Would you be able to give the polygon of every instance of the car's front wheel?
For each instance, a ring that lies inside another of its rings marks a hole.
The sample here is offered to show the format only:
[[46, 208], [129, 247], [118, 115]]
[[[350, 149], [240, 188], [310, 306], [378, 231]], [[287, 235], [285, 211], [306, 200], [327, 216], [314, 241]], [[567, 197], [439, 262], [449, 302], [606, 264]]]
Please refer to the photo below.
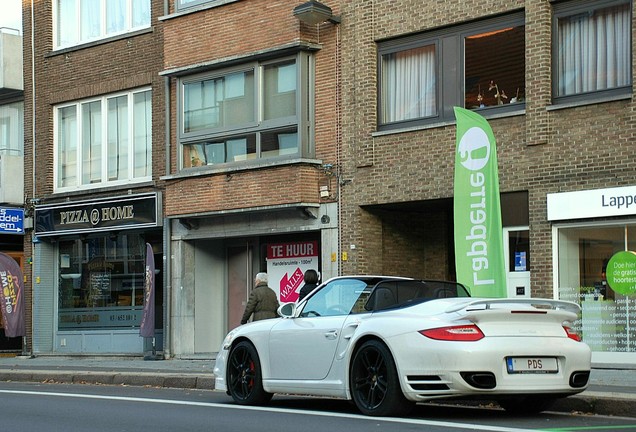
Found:
[[228, 369], [227, 376], [229, 393], [235, 402], [244, 405], [257, 405], [266, 403], [272, 398], [272, 394], [264, 391], [262, 381], [262, 371], [258, 354], [254, 346], [249, 342], [245, 341], [241, 341], [231, 350], [228, 360]]
[[365, 415], [378, 416], [392, 416], [408, 414], [414, 404], [407, 400], [402, 393], [394, 360], [388, 348], [378, 340], [371, 340], [364, 343], [355, 353], [351, 364], [350, 381], [351, 396], [358, 409]]

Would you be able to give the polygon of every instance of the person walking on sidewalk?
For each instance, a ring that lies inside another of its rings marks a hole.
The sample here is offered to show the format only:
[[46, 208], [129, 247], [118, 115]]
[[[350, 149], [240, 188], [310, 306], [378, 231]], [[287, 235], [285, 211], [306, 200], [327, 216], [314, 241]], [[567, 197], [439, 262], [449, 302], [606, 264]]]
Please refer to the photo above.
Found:
[[241, 324], [246, 324], [253, 314], [253, 321], [255, 321], [279, 317], [277, 311], [279, 304], [276, 293], [272, 289], [268, 287], [268, 278], [267, 273], [263, 273], [261, 272], [256, 275], [254, 282], [254, 288], [251, 293], [243, 315], [241, 320]]

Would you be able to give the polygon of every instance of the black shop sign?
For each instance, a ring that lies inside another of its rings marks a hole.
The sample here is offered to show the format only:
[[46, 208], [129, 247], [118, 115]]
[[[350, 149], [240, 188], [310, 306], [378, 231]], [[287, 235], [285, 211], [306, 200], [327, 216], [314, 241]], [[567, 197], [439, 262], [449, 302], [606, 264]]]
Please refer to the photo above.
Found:
[[135, 228], [156, 227], [161, 225], [161, 215], [160, 194], [153, 193], [100, 200], [96, 200], [37, 206], [35, 210], [35, 236], [41, 236], [80, 233], [90, 231], [131, 229]]

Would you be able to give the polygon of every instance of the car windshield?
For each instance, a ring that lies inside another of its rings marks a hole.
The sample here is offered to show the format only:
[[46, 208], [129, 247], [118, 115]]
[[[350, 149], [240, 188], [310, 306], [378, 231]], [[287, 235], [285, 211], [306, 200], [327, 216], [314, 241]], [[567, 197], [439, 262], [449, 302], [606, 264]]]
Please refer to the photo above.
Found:
[[352, 279], [337, 279], [328, 283], [310, 297], [307, 301], [300, 316], [333, 316], [349, 314], [356, 304], [360, 305], [357, 308], [361, 309], [365, 303], [371, 291], [371, 287], [363, 280], [351, 278]]

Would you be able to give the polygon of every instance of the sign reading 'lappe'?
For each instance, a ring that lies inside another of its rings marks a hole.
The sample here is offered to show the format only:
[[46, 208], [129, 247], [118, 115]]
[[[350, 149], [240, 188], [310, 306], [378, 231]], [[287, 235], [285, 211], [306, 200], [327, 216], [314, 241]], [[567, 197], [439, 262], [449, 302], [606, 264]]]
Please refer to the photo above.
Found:
[[97, 201], [91, 201], [72, 203], [67, 203], [49, 206], [38, 206], [35, 210], [35, 234], [39, 236], [58, 234], [62, 232], [70, 232], [116, 228], [134, 228], [146, 226], [157, 226], [159, 219], [159, 208], [157, 194], [152, 194]]

